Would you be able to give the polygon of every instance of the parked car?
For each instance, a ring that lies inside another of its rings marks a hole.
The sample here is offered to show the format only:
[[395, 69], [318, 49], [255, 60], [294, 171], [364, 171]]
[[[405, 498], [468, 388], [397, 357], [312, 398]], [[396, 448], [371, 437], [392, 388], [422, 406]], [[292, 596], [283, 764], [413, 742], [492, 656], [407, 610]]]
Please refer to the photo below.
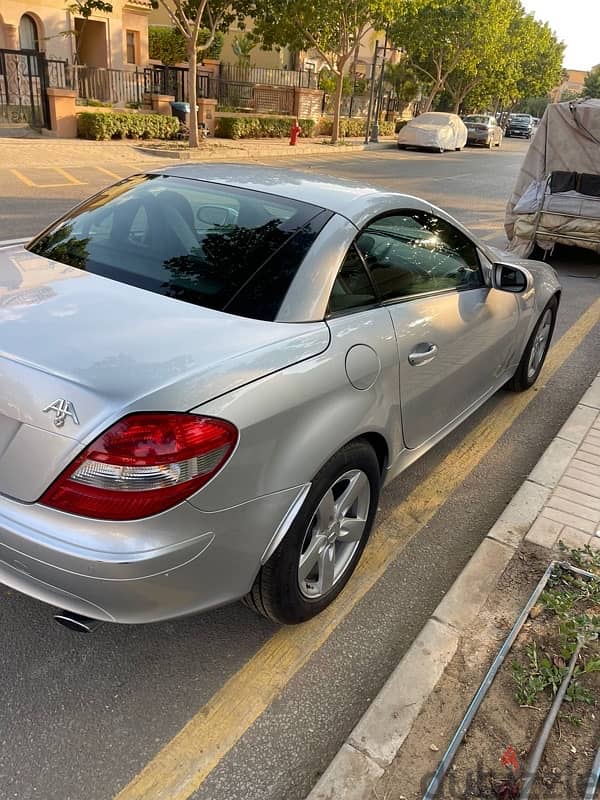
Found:
[[431, 149], [442, 153], [446, 150], [461, 150], [467, 143], [467, 129], [459, 116], [455, 114], [436, 112], [427, 112], [409, 121], [400, 131], [398, 135], [398, 149], [404, 149], [412, 147]]
[[[373, 526], [380, 490], [507, 383], [516, 391], [529, 389], [540, 373], [554, 327], [560, 290], [554, 271], [543, 263], [520, 260], [489, 247], [443, 211], [413, 197], [291, 170], [226, 165], [180, 165], [127, 178], [76, 207], [29, 242], [0, 247], [0, 454], [0, 582], [64, 610], [57, 617], [70, 628], [89, 631], [98, 620], [125, 623], [158, 621], [206, 610], [244, 597], [251, 608], [280, 623], [296, 623], [316, 615], [339, 594], [355, 569]], [[18, 297], [19, 281], [28, 287], [23, 303]]]
[[514, 114], [509, 116], [506, 126], [505, 133], [505, 137], [519, 136], [530, 140], [534, 131], [533, 117], [531, 115], [523, 114]]
[[503, 136], [502, 130], [494, 116], [490, 115], [469, 115], [462, 118], [468, 133], [467, 144], [472, 145], [482, 145], [491, 148], [501, 146]]

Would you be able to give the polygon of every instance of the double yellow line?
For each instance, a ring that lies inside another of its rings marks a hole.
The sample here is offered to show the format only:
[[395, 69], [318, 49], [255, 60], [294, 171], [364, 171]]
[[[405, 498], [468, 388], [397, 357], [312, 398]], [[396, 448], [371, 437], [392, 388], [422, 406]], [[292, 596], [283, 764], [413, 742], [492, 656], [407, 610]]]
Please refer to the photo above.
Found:
[[315, 619], [298, 627], [281, 629], [196, 713], [182, 729], [117, 796], [114, 800], [187, 800], [202, 784], [208, 776], [294, 676], [309, 660], [378, 580], [406, 545], [435, 514], [454, 491], [485, 456], [593, 328], [600, 320], [600, 299], [597, 299], [549, 352], [541, 378], [535, 389], [519, 395], [506, 394], [494, 408], [429, 475], [386, 519], [376, 530], [353, 577], [336, 602]]

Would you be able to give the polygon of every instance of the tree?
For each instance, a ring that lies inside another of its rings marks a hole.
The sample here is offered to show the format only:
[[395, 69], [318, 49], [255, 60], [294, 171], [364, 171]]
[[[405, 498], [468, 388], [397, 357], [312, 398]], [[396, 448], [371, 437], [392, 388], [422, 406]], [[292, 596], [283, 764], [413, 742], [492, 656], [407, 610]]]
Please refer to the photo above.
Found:
[[339, 134], [339, 124], [344, 75], [365, 35], [370, 28], [380, 29], [385, 26], [386, 21], [394, 6], [394, 0], [314, 0], [255, 0], [251, 13], [255, 21], [255, 31], [265, 46], [287, 46], [296, 51], [315, 49], [335, 76], [334, 116], [332, 134], [332, 143], [338, 142]]
[[586, 75], [584, 82], [584, 88], [582, 93], [584, 97], [596, 98], [600, 98], [600, 65], [599, 65]]
[[391, 36], [395, 45], [405, 50], [415, 68], [429, 84], [429, 93], [425, 101], [423, 111], [430, 110], [436, 97], [445, 87], [449, 77], [461, 64], [466, 65], [465, 58], [468, 53], [473, 32], [474, 21], [480, 17], [480, 3], [476, 0], [407, 0], [400, 6], [390, 29]]
[[179, 30], [185, 41], [188, 66], [188, 97], [191, 110], [189, 132], [189, 147], [198, 147], [199, 142], [197, 112], [197, 76], [198, 54], [210, 50], [218, 31], [227, 29], [235, 19], [243, 26], [244, 6], [243, 0], [236, 0], [235, 9], [228, 3], [223, 0], [151, 0], [153, 7], [157, 8], [161, 6], [165, 9], [174, 27]]
[[235, 36], [232, 43], [232, 49], [238, 60], [238, 67], [250, 67], [250, 55], [252, 50], [257, 45], [257, 41], [255, 37], [252, 33], [246, 33], [240, 36]]
[[391, 88], [395, 96], [400, 102], [407, 103], [415, 99], [419, 91], [420, 85], [415, 69], [408, 62], [404, 57], [402, 60], [394, 64], [388, 63], [385, 68], [384, 79]]

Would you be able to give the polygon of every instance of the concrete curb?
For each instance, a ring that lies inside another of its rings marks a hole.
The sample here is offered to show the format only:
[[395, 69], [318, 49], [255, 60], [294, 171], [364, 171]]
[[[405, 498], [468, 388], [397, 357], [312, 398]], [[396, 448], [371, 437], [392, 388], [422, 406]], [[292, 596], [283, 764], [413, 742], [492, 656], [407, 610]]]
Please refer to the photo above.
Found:
[[308, 144], [291, 147], [287, 144], [279, 143], [266, 146], [247, 147], [243, 146], [227, 145], [192, 154], [185, 150], [181, 151], [141, 146], [133, 146], [136, 151], [153, 156], [176, 160], [208, 162], [219, 161], [233, 161], [277, 157], [295, 157], [307, 155], [327, 155], [340, 154], [359, 151], [367, 151], [388, 149], [395, 143], [390, 140], [375, 144], [349, 143], [336, 147], [321, 143]]
[[390, 765], [409, 733], [415, 720], [456, 652], [460, 637], [482, 608], [504, 570], [532, 526], [590, 428], [600, 405], [600, 377], [595, 380], [456, 580], [318, 782], [305, 800], [367, 800], [386, 767]]

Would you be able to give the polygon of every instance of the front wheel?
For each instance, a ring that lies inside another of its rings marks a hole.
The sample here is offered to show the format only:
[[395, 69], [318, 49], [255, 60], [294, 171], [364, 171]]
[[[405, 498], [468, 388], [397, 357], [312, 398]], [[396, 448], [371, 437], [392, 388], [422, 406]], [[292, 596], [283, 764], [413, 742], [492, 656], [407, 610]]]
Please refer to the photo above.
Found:
[[543, 311], [533, 331], [514, 375], [507, 384], [507, 388], [516, 392], [521, 392], [530, 388], [538, 379], [548, 351], [555, 324], [558, 305], [557, 297], [553, 297]]
[[246, 604], [261, 615], [281, 624], [297, 624], [314, 617], [328, 606], [342, 590], [352, 574], [366, 545], [377, 509], [381, 478], [378, 460], [371, 446], [365, 441], [360, 439], [345, 446], [324, 465], [315, 478], [304, 504], [283, 540], [271, 558], [261, 569], [250, 592], [244, 599]]

